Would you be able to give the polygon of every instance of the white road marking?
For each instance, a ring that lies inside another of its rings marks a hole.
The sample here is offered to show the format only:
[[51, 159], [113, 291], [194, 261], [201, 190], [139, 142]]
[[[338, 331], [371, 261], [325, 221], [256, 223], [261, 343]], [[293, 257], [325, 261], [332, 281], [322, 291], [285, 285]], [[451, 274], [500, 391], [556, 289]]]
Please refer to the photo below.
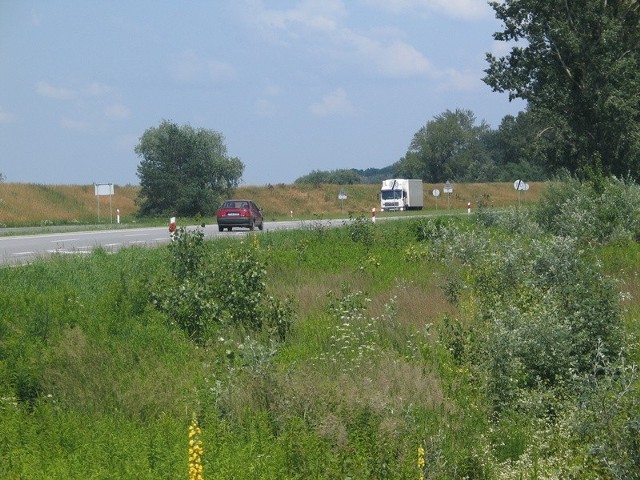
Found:
[[57, 254], [73, 255], [76, 254], [87, 254], [91, 253], [91, 251], [85, 250], [72, 250], [74, 251], [66, 250], [47, 250], [48, 253]]

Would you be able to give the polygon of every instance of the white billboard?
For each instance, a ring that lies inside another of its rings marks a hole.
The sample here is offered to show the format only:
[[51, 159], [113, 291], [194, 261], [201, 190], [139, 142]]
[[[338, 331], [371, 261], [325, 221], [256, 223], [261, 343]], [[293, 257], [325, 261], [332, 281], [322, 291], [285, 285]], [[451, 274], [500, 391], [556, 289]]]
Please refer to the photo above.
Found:
[[107, 196], [114, 195], [114, 185], [111, 183], [107, 184], [94, 184], [95, 190], [95, 195], [98, 196]]

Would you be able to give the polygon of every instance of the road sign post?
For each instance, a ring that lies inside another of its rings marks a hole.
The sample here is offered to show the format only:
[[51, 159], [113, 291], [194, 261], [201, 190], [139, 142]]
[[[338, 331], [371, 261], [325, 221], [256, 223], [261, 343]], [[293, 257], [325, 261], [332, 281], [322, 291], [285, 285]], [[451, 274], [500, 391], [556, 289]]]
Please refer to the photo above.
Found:
[[514, 182], [514, 188], [518, 193], [518, 203], [520, 204], [521, 197], [521, 193], [520, 192], [524, 191], [526, 195], [526, 192], [529, 188], [529, 184], [519, 179]]
[[341, 202], [341, 212], [343, 211], [343, 207], [344, 201], [345, 200], [347, 199], [347, 195], [344, 189], [341, 189], [338, 195], [338, 198]]
[[448, 207], [450, 210], [450, 196], [452, 192], [453, 194], [453, 187], [450, 181], [447, 181], [444, 186], [444, 193], [448, 194], [447, 195], [448, 203]]
[[111, 223], [113, 223], [112, 207], [112, 203], [111, 199], [114, 194], [114, 187], [113, 183], [103, 184], [95, 184], [94, 182], [95, 195], [97, 199], [98, 213], [98, 224], [100, 221], [100, 196], [109, 196], [110, 215]]

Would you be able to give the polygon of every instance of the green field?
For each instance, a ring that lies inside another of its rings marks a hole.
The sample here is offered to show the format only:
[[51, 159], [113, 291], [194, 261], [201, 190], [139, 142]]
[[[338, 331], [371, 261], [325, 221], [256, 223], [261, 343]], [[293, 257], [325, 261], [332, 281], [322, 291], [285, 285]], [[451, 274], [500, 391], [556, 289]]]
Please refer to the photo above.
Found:
[[640, 224], [640, 195], [637, 187], [613, 184], [602, 195], [573, 184], [549, 192], [537, 204], [455, 218], [412, 219], [373, 223], [363, 216], [332, 230], [319, 223], [303, 231], [254, 233], [241, 240], [205, 241], [199, 233], [181, 231], [176, 243], [156, 249], [131, 248], [112, 255], [100, 249], [83, 258], [57, 257], [22, 267], [0, 270], [0, 479], [135, 478], [197, 478], [198, 467], [209, 479], [396, 479], [639, 478], [640, 401], [637, 372], [640, 301], [640, 248], [636, 240]]

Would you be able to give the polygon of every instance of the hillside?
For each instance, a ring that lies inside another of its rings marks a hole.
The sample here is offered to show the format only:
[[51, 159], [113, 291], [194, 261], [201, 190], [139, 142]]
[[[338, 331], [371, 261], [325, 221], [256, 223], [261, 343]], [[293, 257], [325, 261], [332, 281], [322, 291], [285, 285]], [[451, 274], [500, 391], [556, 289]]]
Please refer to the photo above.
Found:
[[[139, 191], [138, 185], [114, 186], [115, 194], [111, 197], [95, 197], [94, 185], [52, 185], [5, 183], [0, 185], [0, 226], [40, 225], [57, 224], [109, 223], [119, 209], [122, 223], [133, 222], [137, 209], [135, 201]], [[293, 213], [294, 217], [353, 215], [368, 214], [373, 207], [378, 207], [378, 185], [351, 185], [343, 187], [348, 197], [343, 203], [338, 200], [339, 185], [289, 185], [279, 184], [262, 186], [240, 186], [234, 196], [252, 199], [263, 208], [268, 221], [288, 217]], [[530, 190], [519, 199], [511, 183], [492, 183], [488, 184], [455, 184], [453, 193], [449, 199], [442, 194], [437, 202], [431, 193], [436, 188], [443, 190], [443, 185], [425, 184], [425, 209], [444, 208], [463, 209], [469, 201], [474, 207], [480, 204], [497, 207], [514, 204], [520, 201], [535, 201], [543, 188], [543, 183], [531, 184]]]

